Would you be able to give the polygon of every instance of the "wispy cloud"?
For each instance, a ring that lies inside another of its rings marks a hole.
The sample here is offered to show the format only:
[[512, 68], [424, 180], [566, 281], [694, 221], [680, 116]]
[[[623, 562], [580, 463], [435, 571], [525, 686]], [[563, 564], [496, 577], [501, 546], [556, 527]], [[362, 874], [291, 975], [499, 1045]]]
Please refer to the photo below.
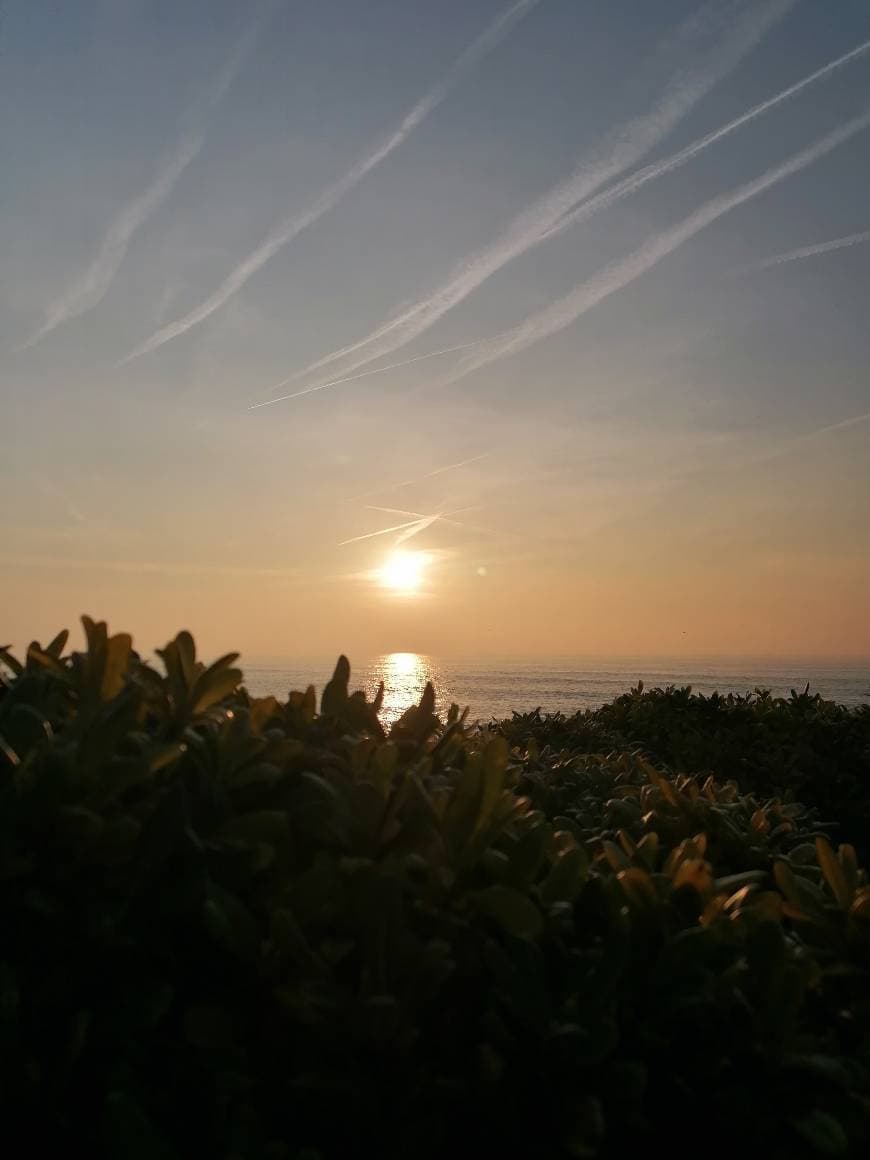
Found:
[[263, 13], [248, 28], [215, 78], [204, 98], [187, 114], [182, 134], [174, 149], [164, 161], [151, 183], [122, 208], [111, 223], [93, 260], [61, 296], [47, 307], [43, 322], [16, 350], [21, 351], [31, 348], [62, 324], [94, 308], [106, 295], [119, 270], [134, 236], [169, 196], [181, 176], [201, 151], [206, 135], [205, 122], [225, 96], [252, 51], [264, 19]]
[[734, 273], [743, 273], [761, 270], [787, 263], [802, 260], [841, 249], [863, 244], [870, 242], [870, 231], [865, 231], [843, 237], [799, 248], [739, 267]]
[[[637, 162], [667, 136], [718, 81], [730, 73], [792, 7], [795, 0], [771, 0], [751, 5], [735, 17], [735, 4], [709, 4], [677, 31], [674, 40], [691, 55], [691, 64], [682, 66], [652, 110], [619, 127], [599, 150], [582, 158], [572, 173], [522, 211], [496, 241], [462, 261], [442, 285], [356, 342], [328, 354], [272, 387], [271, 393], [337, 363], [343, 376], [391, 353], [419, 336], [512, 260], [539, 244], [571, 209]], [[714, 48], [700, 52], [697, 41], [713, 40]], [[325, 388], [326, 383], [309, 386], [308, 391]]]
[[484, 366], [517, 353], [561, 331], [603, 300], [633, 282], [701, 231], [724, 215], [816, 161], [870, 125], [870, 110], [847, 122], [786, 161], [767, 170], [764, 174], [732, 191], [713, 198], [682, 221], [657, 233], [630, 255], [607, 265], [603, 270], [542, 310], [533, 314], [507, 334], [482, 346], [479, 352], [461, 361], [455, 371], [438, 385], [451, 385]]
[[119, 363], [123, 365], [158, 348], [201, 323], [226, 303], [273, 257], [303, 231], [313, 225], [330, 210], [371, 171], [400, 146], [446, 98], [458, 82], [511, 31], [514, 25], [539, 4], [542, 0], [518, 0], [505, 11], [462, 53], [445, 78], [440, 81], [409, 111], [396, 128], [358, 160], [346, 173], [325, 188], [312, 204], [300, 213], [287, 216], [271, 231], [261, 244], [244, 259], [199, 306], [180, 318], [160, 328]]

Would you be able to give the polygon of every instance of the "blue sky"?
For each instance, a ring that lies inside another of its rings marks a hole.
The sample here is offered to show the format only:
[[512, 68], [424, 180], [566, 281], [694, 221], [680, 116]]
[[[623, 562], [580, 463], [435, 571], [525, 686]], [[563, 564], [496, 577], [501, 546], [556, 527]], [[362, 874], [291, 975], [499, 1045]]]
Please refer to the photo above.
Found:
[[[184, 621], [213, 645], [276, 655], [275, 633], [307, 651], [674, 651], [870, 653], [866, 616], [870, 514], [868, 354], [870, 130], [855, 120], [870, 112], [870, 51], [848, 61], [672, 168], [667, 159], [870, 40], [870, 9], [863, 0], [712, 0], [708, 3], [559, 0], [287, 0], [261, 4], [224, 0], [8, 0], [0, 5], [0, 362], [5, 438], [0, 493], [10, 639], [22, 639], [91, 611], [159, 640]], [[413, 549], [427, 554], [428, 586], [416, 601], [389, 600], [370, 579], [397, 538], [382, 527], [464, 510], [414, 529]], [[746, 198], [667, 250], [689, 217], [746, 185]], [[376, 368], [470, 342], [476, 346], [381, 373]], [[550, 328], [555, 303], [576, 293], [585, 306]], [[804, 256], [795, 251], [847, 237], [854, 243]], [[557, 204], [580, 219], [541, 241], [560, 219]], [[307, 395], [251, 410], [250, 405], [313, 388]], [[771, 186], [755, 193], [747, 184], [767, 173]], [[664, 246], [650, 266], [634, 258]], [[637, 189], [611, 191], [641, 173]]]

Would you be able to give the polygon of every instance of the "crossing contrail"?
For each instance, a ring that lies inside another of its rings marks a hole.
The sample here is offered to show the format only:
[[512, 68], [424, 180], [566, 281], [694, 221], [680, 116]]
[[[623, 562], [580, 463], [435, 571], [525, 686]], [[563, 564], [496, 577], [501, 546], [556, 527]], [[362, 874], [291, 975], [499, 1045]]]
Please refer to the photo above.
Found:
[[247, 410], [255, 410], [295, 399], [333, 387], [356, 381], [363, 378], [412, 365], [430, 359], [470, 349], [489, 339], [475, 340], [422, 354], [409, 359], [375, 368], [342, 378], [324, 383], [285, 395], [269, 399], [249, 406]]
[[429, 515], [398, 509], [367, 505], [367, 510], [378, 511], [388, 514], [406, 515], [414, 517], [409, 521], [350, 538], [340, 542], [339, 547], [398, 532], [395, 543], [398, 545], [419, 534], [438, 522], [452, 526], [489, 535], [501, 534], [489, 529], [457, 521], [449, 517], [463, 512], [476, 510], [480, 505], [458, 509], [448, 512]]

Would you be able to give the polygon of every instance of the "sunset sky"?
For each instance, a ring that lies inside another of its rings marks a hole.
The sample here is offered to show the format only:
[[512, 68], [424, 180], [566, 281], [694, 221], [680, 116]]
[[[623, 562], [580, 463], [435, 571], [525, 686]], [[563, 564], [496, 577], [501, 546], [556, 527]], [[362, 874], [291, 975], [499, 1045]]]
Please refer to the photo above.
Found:
[[0, 637], [20, 648], [90, 614], [132, 632], [143, 651], [187, 626], [205, 648], [270, 658], [410, 651], [454, 655], [870, 655], [870, 5], [863, 0], [125, 0], [0, 0], [0, 531]]

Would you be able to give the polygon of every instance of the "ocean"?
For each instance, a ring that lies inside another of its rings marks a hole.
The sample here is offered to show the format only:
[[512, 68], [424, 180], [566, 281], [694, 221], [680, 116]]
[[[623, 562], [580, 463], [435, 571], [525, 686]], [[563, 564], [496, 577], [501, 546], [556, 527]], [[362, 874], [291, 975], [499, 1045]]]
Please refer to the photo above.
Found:
[[[534, 709], [568, 714], [608, 702], [642, 680], [646, 688], [690, 685], [695, 692], [746, 693], [762, 687], [787, 697], [793, 688], [801, 692], [809, 682], [811, 691], [850, 707], [870, 701], [870, 661], [721, 659], [717, 660], [655, 659], [645, 658], [612, 660], [556, 659], [539, 663], [503, 661], [450, 660], [414, 653], [393, 653], [376, 657], [352, 672], [351, 689], [364, 688], [371, 697], [381, 679], [385, 683], [384, 720], [390, 723], [419, 698], [428, 679], [435, 686], [437, 711], [444, 713], [453, 702], [470, 709], [470, 718], [484, 721]], [[283, 700], [291, 689], [303, 689], [313, 682], [319, 694], [332, 673], [334, 662], [282, 663], [272, 662], [244, 666], [246, 686], [254, 696], [273, 694]]]

